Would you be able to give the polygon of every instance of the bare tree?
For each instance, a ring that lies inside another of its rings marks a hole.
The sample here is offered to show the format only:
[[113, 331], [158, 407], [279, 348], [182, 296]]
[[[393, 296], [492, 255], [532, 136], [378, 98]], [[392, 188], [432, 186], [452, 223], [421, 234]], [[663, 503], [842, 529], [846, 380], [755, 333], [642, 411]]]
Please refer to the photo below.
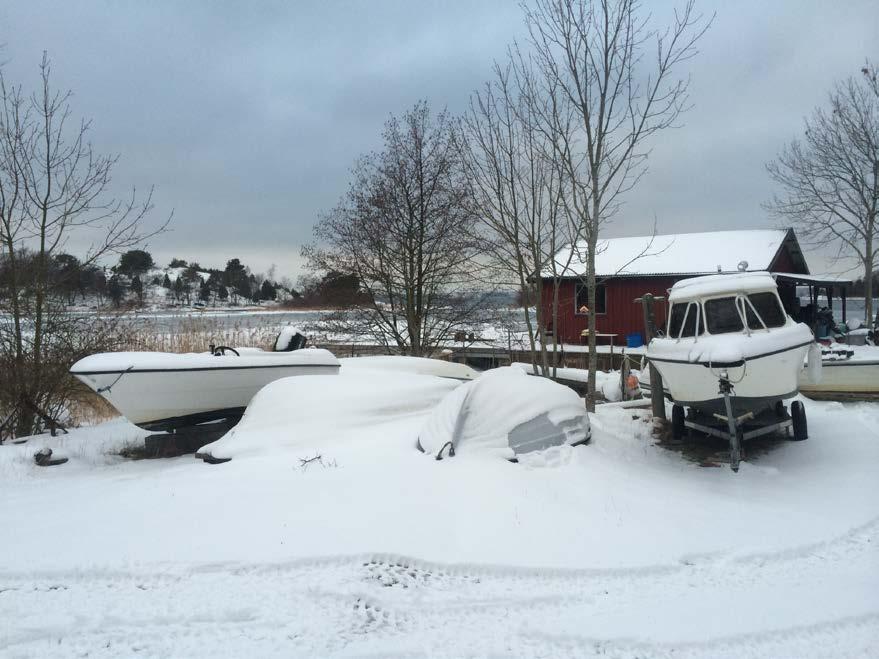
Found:
[[869, 324], [873, 318], [873, 273], [879, 263], [879, 141], [879, 88], [876, 65], [867, 62], [860, 77], [850, 77], [836, 84], [829, 95], [829, 108], [817, 108], [806, 121], [803, 140], [795, 140], [786, 146], [775, 160], [767, 165], [769, 175], [783, 188], [781, 196], [776, 195], [767, 206], [775, 216], [798, 226], [806, 240], [816, 245], [836, 244], [838, 257], [844, 259], [856, 258], [864, 273], [865, 319]]
[[481, 308], [480, 297], [471, 295], [473, 262], [479, 251], [479, 242], [472, 234], [473, 222], [450, 117], [445, 111], [433, 116], [426, 102], [420, 102], [399, 118], [393, 117], [383, 127], [384, 150], [364, 156], [356, 164], [350, 189], [337, 207], [318, 222], [314, 229], [315, 242], [302, 250], [311, 270], [355, 275], [365, 294], [345, 315], [352, 333], [370, 334], [377, 343], [409, 355], [428, 355], [461, 326], [472, 321]]
[[[538, 125], [548, 108], [535, 107], [535, 103], [547, 103], [545, 97], [533, 91], [534, 76], [530, 61], [514, 47], [509, 50], [507, 64], [495, 64], [493, 79], [471, 97], [469, 110], [462, 119], [462, 141], [463, 161], [475, 214], [486, 227], [487, 245], [496, 279], [533, 293], [536, 311], [536, 327], [528, 304], [524, 305], [524, 317], [534, 369], [539, 365], [543, 375], [550, 375], [549, 357], [543, 329], [550, 325], [555, 326], [558, 310], [559, 270], [565, 267], [554, 258], [562, 245], [576, 241], [577, 228], [566, 211], [564, 177], [544, 132]], [[548, 321], [544, 304], [544, 278], [549, 273], [552, 284], [551, 294], [555, 302], [550, 311], [553, 320]]]
[[[27, 95], [20, 85], [11, 85], [0, 69], [0, 232], [5, 274], [0, 292], [0, 308], [11, 320], [0, 327], [0, 356], [7, 371], [4, 378], [2, 406], [8, 409], [18, 407], [17, 434], [27, 434], [37, 429], [38, 423], [28, 410], [32, 405], [45, 409], [63, 406], [58, 394], [64, 389], [57, 378], [67, 378], [66, 371], [79, 351], [75, 345], [87, 343], [88, 329], [82, 326], [87, 320], [66, 315], [60, 294], [51, 277], [54, 256], [61, 253], [72, 237], [92, 242], [80, 264], [90, 267], [103, 256], [141, 244], [148, 237], [164, 229], [166, 222], [153, 231], [144, 232], [140, 225], [151, 208], [151, 192], [140, 202], [134, 191], [125, 201], [109, 197], [110, 176], [118, 157], [96, 154], [87, 140], [91, 125], [87, 120], [74, 124], [69, 103], [71, 92], [57, 92], [51, 87], [51, 63], [45, 53], [40, 65], [40, 84], [35, 92]], [[92, 332], [91, 336], [105, 336], [103, 332]]]
[[696, 44], [711, 23], [695, 13], [693, 0], [676, 12], [671, 26], [658, 30], [651, 27], [637, 0], [536, 0], [533, 8], [524, 7], [536, 65], [542, 81], [536, 91], [546, 97], [548, 111], [541, 122], [570, 186], [569, 211], [577, 219], [586, 249], [586, 283], [588, 288], [589, 370], [590, 408], [594, 403], [596, 355], [595, 259], [599, 235], [618, 212], [625, 194], [635, 186], [646, 171], [649, 138], [674, 124], [687, 105], [689, 78], [678, 76], [678, 68], [697, 53]]

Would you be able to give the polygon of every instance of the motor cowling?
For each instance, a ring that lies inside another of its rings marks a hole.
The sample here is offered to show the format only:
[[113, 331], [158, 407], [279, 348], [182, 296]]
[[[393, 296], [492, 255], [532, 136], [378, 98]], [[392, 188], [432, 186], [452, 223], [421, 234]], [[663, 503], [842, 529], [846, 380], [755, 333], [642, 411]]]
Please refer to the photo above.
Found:
[[307, 342], [307, 337], [302, 331], [295, 327], [289, 326], [282, 329], [276, 339], [274, 347], [274, 352], [289, 352], [301, 349], [305, 347]]

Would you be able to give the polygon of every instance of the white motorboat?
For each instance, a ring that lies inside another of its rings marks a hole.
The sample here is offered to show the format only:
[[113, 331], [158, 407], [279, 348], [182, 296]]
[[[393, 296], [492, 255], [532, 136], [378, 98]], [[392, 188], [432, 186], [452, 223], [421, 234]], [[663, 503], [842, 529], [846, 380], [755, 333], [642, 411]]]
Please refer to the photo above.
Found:
[[[806, 354], [810, 354], [812, 378], [817, 380], [821, 363], [812, 332], [806, 325], [796, 322], [786, 314], [779, 298], [775, 281], [768, 272], [697, 277], [681, 281], [673, 286], [669, 295], [670, 308], [667, 335], [650, 340], [645, 356], [662, 377], [664, 392], [673, 401], [672, 435], [681, 438], [688, 428], [730, 440], [731, 468], [738, 470], [743, 440], [779, 430], [788, 430], [796, 440], [807, 439], [806, 417], [802, 402], [791, 403], [789, 416], [783, 401], [796, 396]], [[760, 427], [746, 430], [747, 425]]]
[[834, 344], [822, 349], [822, 370], [820, 382], [809, 380], [807, 368], [800, 373], [800, 392], [810, 398], [826, 400], [874, 400], [879, 397], [879, 347], [870, 345], [859, 345], [853, 346]]
[[209, 352], [184, 354], [148, 352], [121, 352], [96, 354], [75, 362], [70, 371], [74, 376], [104, 398], [132, 423], [149, 430], [172, 430], [220, 419], [233, 419], [241, 416], [253, 396], [268, 383], [285, 377], [318, 374], [337, 374], [341, 365], [333, 354], [324, 349], [304, 348], [305, 337], [293, 328], [285, 328], [279, 336], [272, 351], [250, 348], [211, 347]]

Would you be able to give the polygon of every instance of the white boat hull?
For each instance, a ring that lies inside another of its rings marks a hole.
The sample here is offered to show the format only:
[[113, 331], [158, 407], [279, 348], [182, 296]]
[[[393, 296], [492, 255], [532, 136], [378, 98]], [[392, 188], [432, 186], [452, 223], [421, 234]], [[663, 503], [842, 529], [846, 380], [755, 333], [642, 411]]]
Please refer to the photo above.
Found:
[[[743, 366], [729, 367], [725, 369], [734, 388], [734, 395], [738, 407], [763, 405], [795, 396], [799, 388], [799, 376], [809, 346], [798, 346], [774, 354], [747, 359]], [[702, 363], [673, 362], [654, 360], [654, 364], [663, 378], [663, 386], [673, 401], [686, 406], [705, 406], [719, 404], [722, 399], [719, 393], [720, 368], [711, 368]]]
[[[151, 430], [168, 429], [241, 414], [257, 392], [271, 382], [286, 377], [338, 373], [339, 363], [329, 352], [324, 364], [314, 359], [298, 360], [295, 352], [276, 356], [272, 352], [253, 358], [217, 357], [200, 367], [182, 359], [176, 369], [172, 360], [160, 368], [142, 359], [117, 359], [117, 368], [108, 368], [106, 362], [96, 364], [81, 359], [71, 370], [74, 376], [102, 396], [132, 423]], [[135, 356], [139, 353], [121, 353]]]
[[860, 397], [871, 398], [879, 396], [879, 359], [869, 361], [825, 361], [822, 365], [821, 377], [820, 382], [814, 383], [809, 380], [805, 369], [800, 372], [799, 386], [804, 395], [814, 398], [825, 398], [844, 397], [855, 398]]

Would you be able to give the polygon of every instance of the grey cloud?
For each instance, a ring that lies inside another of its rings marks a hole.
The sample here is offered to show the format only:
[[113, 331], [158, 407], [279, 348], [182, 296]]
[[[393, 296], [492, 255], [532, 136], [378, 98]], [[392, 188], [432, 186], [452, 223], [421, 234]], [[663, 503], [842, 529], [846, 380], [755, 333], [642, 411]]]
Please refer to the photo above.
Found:
[[[93, 140], [98, 148], [123, 156], [113, 181], [119, 191], [156, 184], [156, 217], [175, 209], [174, 230], [150, 246], [162, 261], [176, 255], [214, 264], [236, 255], [262, 270], [276, 262], [281, 273], [296, 274], [300, 244], [308, 239], [315, 216], [332, 206], [347, 187], [349, 169], [358, 155], [378, 146], [382, 121], [422, 98], [459, 113], [513, 38], [522, 38], [524, 29], [516, 2], [505, 0], [481, 2], [124, 2], [41, 2], [0, 2], [0, 33], [7, 76], [31, 85], [41, 51], [47, 48], [55, 63], [56, 84], [74, 89], [74, 112], [94, 118]], [[773, 191], [762, 165], [801, 130], [802, 118], [821, 102], [833, 80], [854, 73], [879, 40], [879, 13], [874, 2], [699, 2], [704, 12], [719, 14], [690, 67], [693, 78], [692, 110], [682, 120], [683, 126], [655, 140], [648, 173], [607, 235], [632, 235], [649, 230], [655, 214], [662, 232], [771, 224], [760, 205]], [[669, 5], [647, 3], [661, 21], [668, 16]]]

